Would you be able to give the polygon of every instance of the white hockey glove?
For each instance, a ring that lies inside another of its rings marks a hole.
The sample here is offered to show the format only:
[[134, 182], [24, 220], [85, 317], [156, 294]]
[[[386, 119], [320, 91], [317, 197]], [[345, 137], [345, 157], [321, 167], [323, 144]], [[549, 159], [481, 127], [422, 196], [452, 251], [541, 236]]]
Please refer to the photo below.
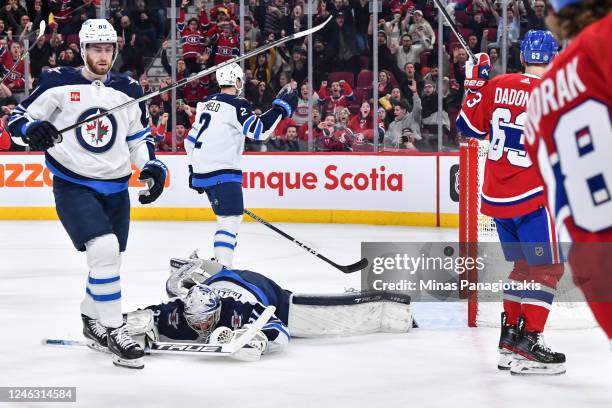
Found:
[[148, 309], [143, 310], [139, 310], [127, 313], [126, 325], [128, 333], [141, 347], [146, 348], [151, 342], [159, 341], [159, 334], [157, 328], [154, 323], [153, 311]]

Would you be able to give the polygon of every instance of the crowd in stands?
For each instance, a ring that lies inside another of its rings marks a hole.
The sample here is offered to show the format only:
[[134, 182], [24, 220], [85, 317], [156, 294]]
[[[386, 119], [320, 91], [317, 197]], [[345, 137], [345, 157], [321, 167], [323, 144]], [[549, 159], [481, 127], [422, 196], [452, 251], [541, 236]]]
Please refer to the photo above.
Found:
[[[277, 91], [290, 82], [297, 88], [300, 96], [298, 108], [292, 117], [284, 120], [266, 143], [247, 141], [247, 149], [261, 151], [304, 151], [309, 147], [308, 114], [310, 103], [312, 114], [312, 148], [317, 151], [372, 151], [376, 139], [380, 150], [436, 150], [438, 142], [437, 130], [441, 115], [445, 149], [457, 148], [458, 138], [454, 123], [463, 98], [464, 66], [469, 56], [444, 21], [443, 38], [438, 38], [438, 13], [432, 0], [384, 0], [375, 22], [369, 0], [317, 0], [313, 21], [315, 25], [333, 16], [331, 22], [313, 37], [313, 91], [309, 101], [307, 38], [291, 41], [246, 60], [244, 95], [258, 113], [269, 109]], [[227, 0], [176, 0], [179, 60], [171, 61], [169, 0], [109, 0], [108, 17], [118, 33], [119, 54], [113, 69], [137, 77], [145, 92], [171, 84], [171, 64], [175, 63], [178, 80], [240, 54], [240, 30], [244, 35], [245, 52], [308, 27], [304, 0], [245, 0], [244, 25], [240, 26], [238, 3]], [[36, 40], [35, 30], [41, 20], [48, 22], [47, 30], [30, 52], [30, 90], [44, 70], [58, 66], [78, 66], [82, 64], [79, 46], [78, 32], [83, 21], [95, 17], [98, 0], [0, 0], [0, 69], [6, 74], [24, 50], [24, 39]], [[452, 15], [473, 53], [488, 52], [492, 62], [491, 78], [503, 73], [501, 46], [503, 28], [507, 33], [507, 72], [521, 71], [519, 54], [520, 40], [527, 29], [543, 29], [547, 5], [544, 0], [508, 0], [507, 23], [503, 24], [500, 0], [448, 0], [447, 11]], [[169, 92], [154, 97], [149, 104], [152, 131], [160, 151], [184, 150], [183, 141], [193, 122], [197, 102], [219, 90], [213, 73], [178, 89], [176, 107]], [[23, 61], [0, 85], [2, 119], [5, 123], [11, 110], [24, 96], [25, 67]], [[153, 84], [145, 74], [146, 63], [158, 55], [168, 75]], [[378, 46], [378, 101], [377, 124], [373, 123], [373, 56], [374, 40]], [[438, 66], [438, 43], [443, 40], [442, 66]], [[438, 92], [442, 92], [444, 112], [438, 115]], [[176, 118], [176, 129], [171, 129], [173, 114]], [[441, 75], [443, 86], [438, 90], [438, 79]]]

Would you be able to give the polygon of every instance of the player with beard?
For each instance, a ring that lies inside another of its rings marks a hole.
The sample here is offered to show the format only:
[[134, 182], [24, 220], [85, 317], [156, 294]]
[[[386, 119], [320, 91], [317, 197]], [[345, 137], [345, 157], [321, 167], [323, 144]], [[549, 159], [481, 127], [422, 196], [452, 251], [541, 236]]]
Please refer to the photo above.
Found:
[[57, 214], [77, 250], [85, 252], [89, 271], [85, 297], [81, 304], [83, 332], [91, 348], [111, 351], [114, 364], [134, 368], [143, 368], [143, 349], [130, 337], [122, 317], [120, 274], [121, 252], [125, 251], [129, 231], [130, 207], [128, 184], [134, 165], [141, 170], [139, 180], [147, 182], [148, 187], [139, 193], [139, 203], [148, 204], [156, 200], [163, 191], [167, 167], [156, 159], [148, 121], [148, 113], [144, 102], [88, 122], [61, 135], [58, 130], [142, 96], [142, 88], [136, 80], [110, 71], [118, 52], [117, 34], [111, 24], [102, 19], [90, 19], [83, 23], [79, 34], [81, 52], [85, 65], [79, 68], [60, 67], [49, 70], [41, 76], [39, 85], [28, 98], [15, 108], [8, 126], [14, 142], [45, 153], [46, 165], [53, 176], [53, 189]]

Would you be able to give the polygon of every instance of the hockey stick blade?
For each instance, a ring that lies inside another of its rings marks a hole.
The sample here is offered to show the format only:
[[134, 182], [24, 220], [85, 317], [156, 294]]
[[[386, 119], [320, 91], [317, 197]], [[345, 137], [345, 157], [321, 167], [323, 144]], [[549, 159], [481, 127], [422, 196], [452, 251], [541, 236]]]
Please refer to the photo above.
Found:
[[338, 269], [345, 273], [352, 273], [363, 270], [364, 269], [369, 265], [367, 258], [363, 258], [357, 262], [353, 264], [344, 266], [345, 265], [339, 265], [335, 264], [334, 266]]
[[325, 21], [318, 25], [282, 38], [252, 50], [240, 56], [237, 56], [224, 62], [201, 71], [167, 86], [142, 96], [136, 99], [131, 100], [107, 110], [88, 117], [74, 124], [59, 130], [60, 134], [67, 132], [85, 124], [126, 108], [132, 105], [137, 104], [155, 97], [172, 89], [181, 87], [185, 84], [210, 74], [228, 65], [246, 60], [272, 48], [274, 48], [284, 43], [310, 35], [320, 30], [329, 23], [333, 17], [331, 14]]

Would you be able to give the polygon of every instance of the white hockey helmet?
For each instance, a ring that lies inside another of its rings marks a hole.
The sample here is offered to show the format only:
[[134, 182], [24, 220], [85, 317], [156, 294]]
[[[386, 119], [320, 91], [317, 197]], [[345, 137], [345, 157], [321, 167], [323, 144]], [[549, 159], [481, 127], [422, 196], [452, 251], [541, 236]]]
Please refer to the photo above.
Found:
[[190, 327], [194, 330], [201, 336], [208, 338], [211, 332], [215, 327], [219, 319], [221, 311], [221, 299], [217, 292], [208, 286], [203, 284], [198, 284], [190, 288], [184, 300], [184, 315], [186, 320]]
[[[244, 82], [244, 73], [242, 69], [238, 63], [232, 63], [221, 68], [216, 71], [216, 78], [219, 86], [234, 86], [238, 91], [238, 95], [242, 91]], [[236, 80], [240, 79], [240, 85], [239, 87]]]
[[111, 64], [111, 68], [114, 63], [118, 55], [117, 33], [112, 25], [106, 19], [88, 19], [83, 23], [79, 32], [80, 46], [80, 52], [84, 62], [86, 69], [90, 70], [87, 64], [87, 44], [105, 44], [109, 43], [114, 45], [114, 49], [113, 58]]

